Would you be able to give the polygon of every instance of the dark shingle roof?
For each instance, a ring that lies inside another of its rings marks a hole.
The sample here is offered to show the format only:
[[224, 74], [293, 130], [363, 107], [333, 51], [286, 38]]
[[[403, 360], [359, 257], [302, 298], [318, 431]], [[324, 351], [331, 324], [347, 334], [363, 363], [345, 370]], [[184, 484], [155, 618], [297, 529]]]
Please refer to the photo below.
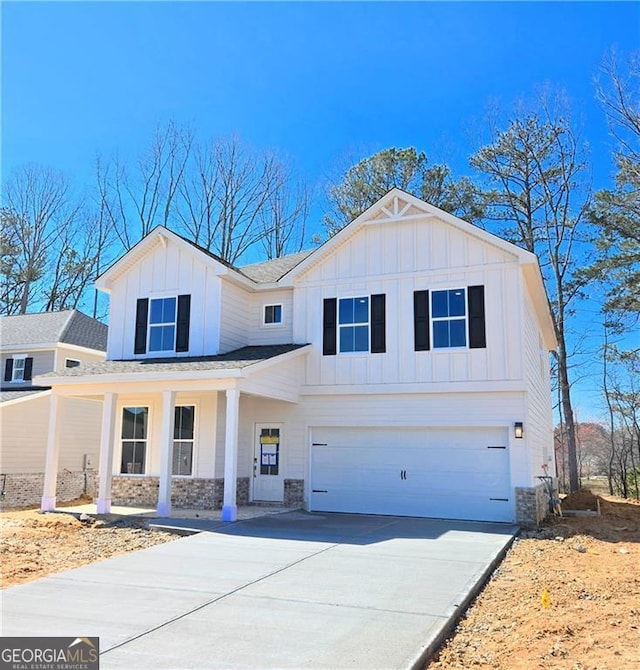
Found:
[[296, 266], [311, 254], [313, 250], [310, 250], [259, 263], [241, 267], [240, 271], [254, 281], [258, 283], [264, 283], [275, 282]]
[[76, 310], [68, 310], [57, 312], [50, 312], [0, 317], [0, 341], [3, 346], [24, 346], [57, 343], [62, 343], [75, 345], [102, 351], [106, 351], [107, 337], [108, 330], [106, 325]]
[[19, 398], [23, 398], [41, 393], [49, 389], [49, 387], [31, 387], [26, 389], [16, 390], [6, 390], [4, 389], [0, 390], [0, 403], [6, 402], [10, 400], [14, 400]]
[[262, 361], [296, 350], [307, 345], [291, 344], [281, 345], [249, 346], [224, 354], [213, 356], [145, 359], [133, 360], [114, 360], [88, 364], [75, 368], [70, 368], [63, 371], [47, 373], [38, 377], [43, 379], [50, 377], [79, 377], [110, 374], [139, 374], [165, 372], [177, 372], [231, 370], [244, 368]]

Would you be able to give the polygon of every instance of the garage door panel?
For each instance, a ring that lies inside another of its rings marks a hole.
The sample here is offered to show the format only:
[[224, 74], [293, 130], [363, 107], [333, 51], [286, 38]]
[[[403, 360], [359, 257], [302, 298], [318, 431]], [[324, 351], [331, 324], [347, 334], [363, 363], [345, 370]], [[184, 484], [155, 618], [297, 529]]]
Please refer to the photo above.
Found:
[[315, 428], [312, 433], [310, 506], [312, 510], [327, 511], [505, 521], [513, 520], [506, 429], [444, 429], [360, 428]]

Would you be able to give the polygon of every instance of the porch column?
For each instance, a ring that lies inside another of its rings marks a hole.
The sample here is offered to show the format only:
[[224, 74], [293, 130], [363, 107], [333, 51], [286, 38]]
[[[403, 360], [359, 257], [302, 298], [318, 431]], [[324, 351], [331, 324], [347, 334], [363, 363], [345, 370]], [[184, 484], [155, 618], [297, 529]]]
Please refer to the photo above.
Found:
[[175, 399], [176, 393], [173, 391], [163, 391], [162, 396], [162, 420], [160, 473], [159, 490], [157, 508], [157, 512], [159, 516], [171, 516], [171, 491], [172, 471], [173, 449], [174, 425], [175, 413]]
[[222, 515], [222, 520], [231, 522], [237, 519], [236, 491], [237, 487], [237, 464], [238, 442], [239, 397], [240, 393], [238, 389], [227, 389], [226, 394], [226, 421], [225, 444], [224, 487]]
[[116, 406], [117, 396], [115, 393], [109, 392], [104, 394], [103, 403], [100, 445], [99, 468], [99, 478], [98, 497], [96, 503], [98, 514], [107, 514], [111, 512], [111, 494], [113, 470], [114, 443], [115, 433]]
[[50, 397], [47, 445], [46, 451], [43, 493], [41, 501], [41, 512], [52, 511], [56, 508], [56, 492], [60, 444], [59, 435], [59, 423], [61, 408], [61, 400], [59, 396], [52, 392]]

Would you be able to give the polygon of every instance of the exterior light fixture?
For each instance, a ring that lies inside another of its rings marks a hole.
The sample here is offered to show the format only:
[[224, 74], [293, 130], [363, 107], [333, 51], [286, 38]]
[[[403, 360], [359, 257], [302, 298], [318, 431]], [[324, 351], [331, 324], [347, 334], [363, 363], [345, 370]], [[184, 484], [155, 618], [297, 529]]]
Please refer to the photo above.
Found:
[[514, 425], [514, 434], [515, 438], [519, 439], [523, 438], [523, 423], [521, 422], [515, 422]]

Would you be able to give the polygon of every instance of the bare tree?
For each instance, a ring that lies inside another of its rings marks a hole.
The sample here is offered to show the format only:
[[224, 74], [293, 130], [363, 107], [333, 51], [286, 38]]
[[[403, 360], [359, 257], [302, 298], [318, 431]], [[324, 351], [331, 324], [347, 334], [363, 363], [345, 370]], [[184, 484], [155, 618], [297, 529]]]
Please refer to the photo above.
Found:
[[[4, 281], [12, 286], [13, 303], [4, 305], [6, 313], [25, 313], [32, 303], [38, 304], [43, 301], [48, 306], [47, 277], [65, 246], [64, 240], [70, 240], [81, 205], [72, 201], [69, 185], [63, 175], [31, 163], [19, 169], [10, 176], [4, 187], [4, 202], [6, 209], [3, 218], [3, 244], [12, 249], [11, 260], [3, 270], [12, 272], [10, 276], [5, 276]], [[60, 280], [64, 273], [75, 272], [74, 268], [61, 266], [57, 269]], [[78, 262], [85, 262], [86, 258], [77, 255]], [[5, 298], [10, 295], [5, 290]]]
[[171, 121], [165, 128], [157, 128], [149, 148], [142, 155], [133, 168], [127, 167], [118, 156], [106, 163], [97, 162], [97, 179], [99, 198], [123, 248], [127, 251], [157, 225], [171, 226], [176, 197], [184, 178], [193, 142], [193, 135], [190, 130], [180, 128]]
[[579, 479], [574, 415], [572, 407], [566, 335], [571, 305], [587, 279], [580, 278], [576, 271], [580, 266], [580, 242], [587, 241], [585, 216], [590, 202], [590, 193], [585, 177], [586, 163], [578, 137], [570, 121], [567, 108], [561, 102], [558, 108], [543, 95], [536, 111], [518, 113], [503, 130], [493, 125], [490, 130], [490, 143], [471, 156], [471, 164], [486, 177], [487, 185], [484, 196], [488, 207], [487, 218], [497, 224], [499, 232], [513, 242], [536, 254], [539, 258], [549, 298], [553, 323], [558, 345], [556, 352], [558, 383], [561, 402], [560, 407], [567, 439], [569, 487], [572, 492], [579, 488]]
[[302, 251], [305, 243], [305, 233], [311, 198], [309, 190], [301, 181], [295, 183], [290, 173], [282, 164], [277, 164], [275, 171], [275, 182], [273, 191], [261, 211], [259, 217], [262, 234], [261, 242], [267, 259], [278, 258], [288, 254]]

